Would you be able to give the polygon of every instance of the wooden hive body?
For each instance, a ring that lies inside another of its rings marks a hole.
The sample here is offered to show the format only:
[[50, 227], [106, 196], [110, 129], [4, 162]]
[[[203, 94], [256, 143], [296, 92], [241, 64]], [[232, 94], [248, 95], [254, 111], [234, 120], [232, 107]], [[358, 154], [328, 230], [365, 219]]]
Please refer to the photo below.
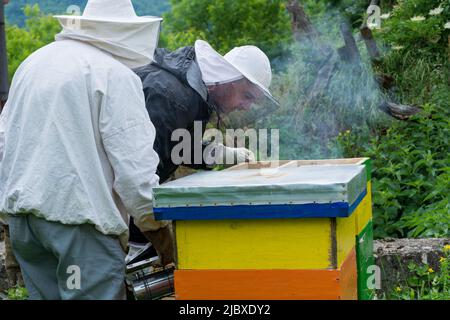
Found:
[[[209, 185], [206, 181], [202, 184], [194, 183], [196, 177], [173, 184], [176, 190], [162, 186], [163, 190], [155, 190], [155, 216], [160, 219], [174, 220], [177, 249], [177, 270], [175, 274], [175, 286], [177, 299], [341, 299], [370, 299], [370, 292], [367, 288], [367, 267], [373, 263], [370, 252], [372, 247], [370, 180], [370, 159], [344, 159], [340, 160], [304, 161], [290, 161], [282, 163], [280, 172], [290, 175], [311, 166], [317, 166], [327, 175], [326, 166], [351, 166], [354, 177], [346, 185], [334, 184], [342, 189], [319, 185], [313, 192], [302, 184], [287, 188], [288, 197], [284, 197], [284, 189], [270, 188], [269, 194], [274, 196], [274, 201], [266, 203], [267, 199], [252, 193], [266, 192], [267, 188], [260, 189], [254, 184], [247, 188], [225, 190], [224, 197], [230, 202], [216, 203], [221, 200], [214, 195], [214, 188], [206, 191], [214, 196], [194, 199], [206, 189], [195, 188]], [[232, 167], [228, 172], [240, 172], [243, 178], [253, 170], [270, 165], [270, 163], [257, 163]], [[206, 175], [207, 179], [222, 179], [218, 174]], [[290, 197], [302, 201], [284, 203]], [[220, 181], [216, 182], [217, 190], [221, 190]], [[318, 194], [316, 202], [314, 192]]]

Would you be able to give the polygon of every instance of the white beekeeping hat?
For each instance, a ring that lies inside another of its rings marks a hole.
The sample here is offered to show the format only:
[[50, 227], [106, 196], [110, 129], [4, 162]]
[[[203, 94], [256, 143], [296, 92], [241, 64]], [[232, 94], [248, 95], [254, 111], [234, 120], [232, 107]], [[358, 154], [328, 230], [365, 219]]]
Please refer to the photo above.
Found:
[[136, 67], [148, 64], [153, 60], [154, 52], [157, 46], [159, 38], [160, 26], [162, 18], [151, 16], [138, 17], [130, 0], [89, 0], [82, 15], [81, 16], [67, 15], [56, 15], [63, 28], [62, 32], [56, 36], [56, 40], [72, 39], [87, 42], [101, 49], [111, 53], [117, 58], [130, 67]]

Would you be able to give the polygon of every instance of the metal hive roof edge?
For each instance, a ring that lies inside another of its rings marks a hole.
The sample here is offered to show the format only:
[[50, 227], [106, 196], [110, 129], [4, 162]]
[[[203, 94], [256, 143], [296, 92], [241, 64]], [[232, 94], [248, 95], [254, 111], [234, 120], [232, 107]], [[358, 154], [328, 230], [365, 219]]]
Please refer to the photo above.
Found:
[[341, 165], [337, 166], [306, 166], [294, 168], [281, 168], [269, 176], [257, 172], [261, 170], [245, 170], [239, 171], [201, 173], [177, 180], [154, 189], [154, 207], [155, 215], [158, 219], [171, 220], [187, 220], [249, 218], [260, 219], [264, 218], [315, 217], [338, 217], [349, 216], [354, 209], [356, 203], [362, 200], [366, 193], [367, 174], [364, 165]]

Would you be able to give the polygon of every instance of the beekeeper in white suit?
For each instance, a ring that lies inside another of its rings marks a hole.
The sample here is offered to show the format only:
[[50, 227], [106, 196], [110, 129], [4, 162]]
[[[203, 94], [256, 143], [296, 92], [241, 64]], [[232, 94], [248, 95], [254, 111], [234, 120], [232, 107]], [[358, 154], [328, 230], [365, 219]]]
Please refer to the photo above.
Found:
[[38, 50], [22, 63], [14, 76], [8, 101], [0, 120], [0, 211], [9, 224], [13, 251], [20, 264], [30, 299], [125, 299], [124, 280], [124, 248], [128, 235], [126, 211], [133, 217], [137, 226], [150, 237], [159, 238], [159, 230], [167, 231], [167, 222], [156, 222], [152, 214], [152, 188], [158, 184], [158, 177], [155, 173], [159, 160], [153, 148], [155, 129], [146, 110], [141, 80], [129, 69], [147, 64], [152, 60], [157, 42], [161, 19], [153, 17], [137, 17], [130, 0], [89, 0], [82, 16], [57, 16], [64, 30], [56, 36], [56, 41]]

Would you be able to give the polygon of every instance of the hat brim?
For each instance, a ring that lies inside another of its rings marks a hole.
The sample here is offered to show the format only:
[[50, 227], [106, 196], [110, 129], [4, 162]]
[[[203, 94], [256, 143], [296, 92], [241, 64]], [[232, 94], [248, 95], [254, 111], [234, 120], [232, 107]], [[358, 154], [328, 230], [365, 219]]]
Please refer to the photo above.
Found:
[[[266, 98], [267, 98], [274, 104], [278, 107], [280, 107], [280, 103], [276, 100], [267, 88], [266, 88], [260, 83], [255, 79], [241, 70], [237, 67], [233, 65], [233, 67], [237, 70], [248, 80], [259, 88], [264, 94]], [[227, 62], [231, 64], [231, 63], [226, 60]]]
[[217, 53], [221, 58], [222, 59], [240, 73], [242, 74], [242, 76], [252, 83], [262, 91], [267, 99], [269, 99], [271, 103], [275, 104], [279, 108], [280, 104], [273, 96], [267, 88], [258, 81], [255, 79], [250, 75], [226, 59], [218, 53]]
[[99, 22], [112, 23], [136, 24], [148, 23], [159, 22], [163, 20], [163, 18], [154, 16], [147, 16], [128, 18], [121, 19], [116, 17], [90, 17], [86, 16], [66, 15], [54, 15], [53, 17], [60, 20], [71, 20]]
[[[213, 56], [232, 67], [236, 72], [242, 76], [236, 78], [230, 79], [226, 82], [218, 82], [221, 83], [227, 83], [236, 81], [245, 78], [252, 83], [261, 90], [264, 95], [270, 102], [278, 107], [280, 106], [279, 102], [274, 98], [268, 89], [264, 87], [261, 83], [245, 72], [226, 59], [219, 53], [208, 43], [206, 41], [198, 40], [197, 39], [196, 46], [197, 42], [201, 42], [203, 48], [208, 50]], [[216, 82], [210, 84], [216, 84]]]

